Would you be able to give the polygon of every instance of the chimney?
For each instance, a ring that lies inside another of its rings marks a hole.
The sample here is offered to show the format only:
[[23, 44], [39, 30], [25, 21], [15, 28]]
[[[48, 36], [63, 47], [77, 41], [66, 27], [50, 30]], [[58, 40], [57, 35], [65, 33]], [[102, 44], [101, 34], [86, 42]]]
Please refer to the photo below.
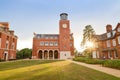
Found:
[[109, 32], [113, 31], [112, 30], [112, 25], [108, 24], [106, 27], [106, 31]]
[[11, 35], [14, 35], [14, 31], [12, 30], [9, 31]]

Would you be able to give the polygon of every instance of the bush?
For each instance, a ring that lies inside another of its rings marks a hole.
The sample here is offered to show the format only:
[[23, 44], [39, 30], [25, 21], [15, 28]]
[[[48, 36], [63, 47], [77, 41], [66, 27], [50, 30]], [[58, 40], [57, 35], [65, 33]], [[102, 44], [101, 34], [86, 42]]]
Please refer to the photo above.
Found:
[[84, 57], [77, 57], [72, 60], [83, 62], [89, 64], [101, 64], [103, 66], [117, 69], [120, 69], [120, 60], [103, 60], [95, 59]]
[[120, 69], [120, 60], [106, 60], [105, 62], [104, 60], [103, 66], [112, 68], [119, 69]]
[[0, 62], [2, 62], [6, 60], [2, 60], [0, 57]]
[[103, 60], [95, 59], [90, 58], [86, 57], [77, 57], [72, 60], [83, 62], [90, 64], [103, 64]]

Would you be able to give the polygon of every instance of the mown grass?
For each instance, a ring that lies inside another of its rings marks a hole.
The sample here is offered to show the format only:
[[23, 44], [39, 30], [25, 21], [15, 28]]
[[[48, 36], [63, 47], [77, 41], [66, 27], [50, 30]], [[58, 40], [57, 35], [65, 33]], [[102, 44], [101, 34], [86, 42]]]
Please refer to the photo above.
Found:
[[[15, 68], [15, 69], [11, 67], [9, 70], [8, 67], [6, 71], [6, 69], [4, 69], [1, 71], [0, 72], [0, 80], [120, 80], [120, 78], [115, 77], [98, 71], [87, 68], [86, 67], [75, 64], [68, 61], [50, 61], [46, 63], [46, 61], [41, 61], [45, 64], [34, 64], [35, 63], [40, 60], [34, 60], [36, 61], [32, 60], [34, 61], [30, 64], [33, 64], [33, 65], [28, 66], [27, 64], [27, 66], [23, 66]], [[15, 61], [19, 63], [19, 65], [26, 65], [24, 62], [24, 61], [20, 63], [18, 62], [20, 61]], [[11, 66], [15, 67], [16, 66], [13, 61], [13, 64]], [[5, 63], [7, 64], [10, 62]], [[30, 61], [32, 61], [31, 59]], [[1, 62], [0, 64], [1, 66]], [[6, 64], [5, 66], [7, 66]]]
[[16, 61], [3, 62], [0, 62], [0, 71], [12, 69], [23, 67], [31, 66], [41, 64], [49, 63], [59, 61], [57, 60], [16, 60], [18, 61], [14, 60]]

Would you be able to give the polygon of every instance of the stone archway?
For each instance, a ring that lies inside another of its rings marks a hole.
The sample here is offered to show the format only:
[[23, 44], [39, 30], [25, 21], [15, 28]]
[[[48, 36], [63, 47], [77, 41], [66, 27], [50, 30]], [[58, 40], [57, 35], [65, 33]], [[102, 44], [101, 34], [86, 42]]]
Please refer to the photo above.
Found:
[[44, 53], [44, 59], [48, 59], [48, 55], [49, 57], [48, 53], [49, 54], [47, 50], [45, 50]]
[[38, 58], [41, 59], [42, 59], [43, 54], [42, 50], [39, 50], [38, 54]]
[[49, 59], [53, 59], [53, 51], [51, 49], [49, 52]]
[[8, 52], [5, 52], [4, 55], [4, 60], [8, 60]]
[[54, 59], [58, 59], [58, 50], [55, 50], [54, 53]]

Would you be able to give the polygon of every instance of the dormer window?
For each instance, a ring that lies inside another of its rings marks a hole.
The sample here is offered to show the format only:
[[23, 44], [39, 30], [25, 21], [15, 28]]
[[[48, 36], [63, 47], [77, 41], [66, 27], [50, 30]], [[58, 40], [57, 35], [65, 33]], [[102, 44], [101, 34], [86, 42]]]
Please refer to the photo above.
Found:
[[120, 27], [118, 27], [118, 32], [120, 32]]
[[114, 31], [116, 30], [112, 31], [113, 37], [115, 35], [116, 31]]
[[107, 33], [107, 38], [110, 38], [111, 37], [111, 33], [109, 33], [111, 32]]

